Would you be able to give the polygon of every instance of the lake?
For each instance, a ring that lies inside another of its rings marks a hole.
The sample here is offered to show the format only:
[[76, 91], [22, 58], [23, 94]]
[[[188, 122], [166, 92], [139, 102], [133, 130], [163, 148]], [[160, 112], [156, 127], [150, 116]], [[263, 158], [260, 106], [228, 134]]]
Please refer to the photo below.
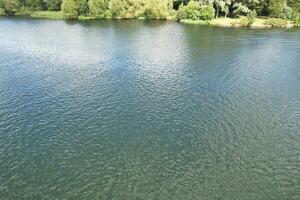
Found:
[[264, 200], [269, 199], [300, 200], [300, 29], [251, 30], [247, 29], [218, 28], [179, 24], [174, 22], [129, 20], [124, 21], [70, 22], [51, 20], [37, 20], [22, 18], [0, 18], [0, 199], [24, 199], [28, 200], [53, 199], [115, 199], [142, 200], [146, 199], [169, 200], [203, 199], [208, 200]]

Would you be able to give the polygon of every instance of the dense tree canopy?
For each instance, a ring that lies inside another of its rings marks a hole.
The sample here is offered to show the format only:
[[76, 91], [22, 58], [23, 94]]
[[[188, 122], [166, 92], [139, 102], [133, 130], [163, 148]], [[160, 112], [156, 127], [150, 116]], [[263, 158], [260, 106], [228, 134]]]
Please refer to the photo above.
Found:
[[125, 19], [142, 17], [156, 19], [164, 19], [170, 16], [176, 15], [176, 9], [178, 14], [177, 18], [200, 19], [210, 19], [212, 14], [214, 18], [219, 16], [228, 17], [226, 16], [234, 17], [244, 15], [251, 15], [268, 16], [289, 19], [295, 19], [299, 18], [300, 8], [300, 0], [0, 0], [0, 13], [12, 14], [20, 9], [27, 9], [55, 11], [62, 10], [66, 18], [74, 19], [81, 15], [96, 18], [110, 18]]

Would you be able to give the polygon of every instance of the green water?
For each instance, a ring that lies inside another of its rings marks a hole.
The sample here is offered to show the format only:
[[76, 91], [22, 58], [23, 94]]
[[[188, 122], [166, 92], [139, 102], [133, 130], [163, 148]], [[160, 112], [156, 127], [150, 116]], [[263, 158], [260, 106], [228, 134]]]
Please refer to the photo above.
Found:
[[169, 200], [203, 199], [209, 200], [300, 200], [300, 30], [258, 30], [214, 28], [178, 24], [173, 22], [115, 21], [68, 23], [61, 21], [0, 18], [0, 200], [80, 199]]

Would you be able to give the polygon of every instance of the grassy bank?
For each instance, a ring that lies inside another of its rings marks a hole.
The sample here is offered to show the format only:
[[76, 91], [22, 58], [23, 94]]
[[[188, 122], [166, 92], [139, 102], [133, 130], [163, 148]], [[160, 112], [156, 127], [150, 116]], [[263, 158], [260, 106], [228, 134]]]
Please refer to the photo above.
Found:
[[27, 16], [35, 18], [39, 18], [54, 19], [63, 19], [63, 15], [61, 11], [33, 11], [25, 10], [21, 10], [15, 13], [16, 16]]
[[219, 18], [206, 21], [204, 20], [187, 20], [185, 19], [180, 21], [180, 23], [188, 24], [201, 25], [207, 25], [219, 27], [239, 27], [260, 28], [270, 28], [274, 27], [291, 28], [295, 26], [296, 28], [296, 24], [289, 20], [285, 20], [276, 18], [255, 18], [253, 22], [250, 25], [245, 17], [241, 17], [239, 18]]

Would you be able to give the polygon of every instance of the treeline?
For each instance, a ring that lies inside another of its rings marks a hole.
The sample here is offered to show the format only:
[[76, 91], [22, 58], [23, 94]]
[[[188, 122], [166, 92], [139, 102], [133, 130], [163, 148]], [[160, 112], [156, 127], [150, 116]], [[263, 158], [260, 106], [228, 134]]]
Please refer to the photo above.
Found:
[[228, 17], [234, 18], [240, 16], [247, 16], [251, 21], [257, 16], [264, 16], [277, 18], [288, 19], [300, 19], [300, 0], [197, 0], [193, 1], [191, 0], [185, 3], [187, 5], [181, 4], [177, 12], [177, 18], [182, 19], [202, 19], [204, 20], [214, 18], [218, 18], [219, 16]]
[[299, 19], [300, 14], [300, 0], [0, 0], [0, 15], [12, 15], [20, 10], [41, 11], [62, 11], [63, 15], [66, 19], [76, 19], [80, 16], [83, 16], [100, 19], [106, 18], [127, 19], [142, 17], [152, 19], [165, 19], [169, 18], [186, 19], [199, 19], [208, 20], [219, 16], [230, 17], [235, 17], [243, 15], [254, 17], [257, 15], [274, 17], [286, 19]]

